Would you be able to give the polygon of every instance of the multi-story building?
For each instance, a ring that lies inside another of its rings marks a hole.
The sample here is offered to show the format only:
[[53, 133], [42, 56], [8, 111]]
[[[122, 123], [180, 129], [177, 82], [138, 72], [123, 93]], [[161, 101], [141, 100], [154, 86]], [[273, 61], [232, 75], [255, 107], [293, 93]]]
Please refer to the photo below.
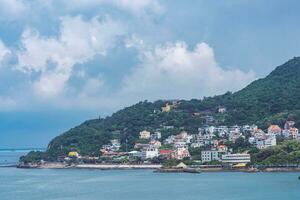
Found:
[[159, 153], [158, 148], [151, 147], [146, 149], [145, 149], [141, 152], [143, 153], [142, 156], [143, 159], [151, 159], [159, 156]]
[[214, 160], [220, 161], [218, 160], [220, 160], [219, 153], [217, 150], [205, 150], [207, 151], [202, 151], [201, 154], [201, 158], [202, 162], [210, 162]]
[[245, 153], [243, 154], [226, 154], [222, 155], [222, 162], [224, 163], [231, 164], [235, 164], [242, 163], [246, 164], [251, 162], [251, 159], [250, 154], [245, 154]]

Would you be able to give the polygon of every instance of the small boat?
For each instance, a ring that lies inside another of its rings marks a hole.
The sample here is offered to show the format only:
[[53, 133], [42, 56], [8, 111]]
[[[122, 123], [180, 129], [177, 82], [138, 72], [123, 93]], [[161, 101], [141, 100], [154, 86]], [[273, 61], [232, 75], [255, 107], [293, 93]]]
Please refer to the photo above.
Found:
[[298, 178], [300, 181], [300, 176]]

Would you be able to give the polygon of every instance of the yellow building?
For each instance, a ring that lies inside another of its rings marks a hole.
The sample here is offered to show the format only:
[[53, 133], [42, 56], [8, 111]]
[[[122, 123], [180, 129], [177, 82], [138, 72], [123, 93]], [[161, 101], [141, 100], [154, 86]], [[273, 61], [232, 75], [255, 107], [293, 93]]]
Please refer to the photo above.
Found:
[[145, 131], [141, 131], [140, 134], [140, 139], [150, 139], [150, 135], [151, 135], [149, 131], [143, 130]]
[[70, 152], [68, 154], [69, 157], [78, 157], [79, 156], [78, 152], [74, 151]]
[[167, 112], [171, 111], [172, 107], [171, 105], [167, 104], [163, 107], [161, 107], [162, 111], [163, 112]]

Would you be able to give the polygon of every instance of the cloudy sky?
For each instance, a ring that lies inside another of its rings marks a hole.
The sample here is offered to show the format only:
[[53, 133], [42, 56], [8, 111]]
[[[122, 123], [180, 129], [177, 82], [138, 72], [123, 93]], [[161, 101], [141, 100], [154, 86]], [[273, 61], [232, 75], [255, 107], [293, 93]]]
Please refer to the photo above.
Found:
[[142, 100], [172, 99], [177, 98], [186, 99], [203, 97], [241, 89], [253, 80], [265, 76], [277, 66], [291, 58], [300, 55], [300, 39], [299, 12], [300, 4], [295, 0], [290, 0], [288, 4], [283, 0], [266, 1], [262, 0], [216, 1], [193, 0], [187, 1], [161, 0], [0, 0], [0, 148], [19, 147], [45, 147], [51, 138], [87, 119], [106, 116], [119, 109]]

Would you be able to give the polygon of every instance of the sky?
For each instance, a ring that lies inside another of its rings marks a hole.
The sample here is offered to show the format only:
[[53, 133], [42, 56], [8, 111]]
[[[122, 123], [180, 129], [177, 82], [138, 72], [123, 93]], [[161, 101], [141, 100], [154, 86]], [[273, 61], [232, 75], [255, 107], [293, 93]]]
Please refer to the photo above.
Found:
[[187, 1], [173, 0], [0, 0], [0, 148], [14, 148], [45, 147], [52, 138], [89, 119], [107, 116], [122, 108], [144, 100], [154, 101], [160, 99], [184, 99], [199, 98], [240, 90], [252, 81], [265, 76], [277, 66], [300, 54], [300, 28], [299, 24], [300, 14], [300, 2], [296, 0], [239, 0], [219, 1], [191, 0]]

